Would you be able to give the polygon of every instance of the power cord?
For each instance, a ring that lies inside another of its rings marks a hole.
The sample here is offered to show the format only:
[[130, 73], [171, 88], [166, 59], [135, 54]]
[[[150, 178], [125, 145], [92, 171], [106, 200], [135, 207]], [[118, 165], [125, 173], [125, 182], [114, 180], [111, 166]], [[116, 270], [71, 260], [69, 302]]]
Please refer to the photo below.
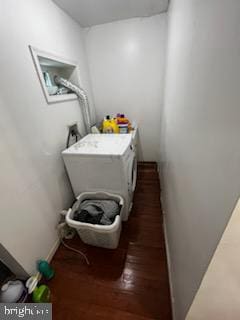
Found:
[[[63, 222], [59, 224], [57, 228], [58, 228], [59, 237], [61, 242], [63, 245], [63, 246], [72, 251], [81, 255], [85, 260], [88, 266], [89, 264], [90, 266], [90, 263], [86, 255], [82, 252], [81, 251], [74, 248], [70, 246], [65, 243], [64, 238], [67, 238], [66, 233], [65, 235], [63, 229], [66, 228], [67, 224], [64, 222]], [[69, 237], [70, 238], [73, 236]]]

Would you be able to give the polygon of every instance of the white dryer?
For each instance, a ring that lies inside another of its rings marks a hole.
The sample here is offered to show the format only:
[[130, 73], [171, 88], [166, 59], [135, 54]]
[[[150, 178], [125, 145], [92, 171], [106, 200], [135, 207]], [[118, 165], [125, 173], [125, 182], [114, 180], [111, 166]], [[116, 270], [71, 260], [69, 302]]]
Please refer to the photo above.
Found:
[[89, 134], [72, 146], [64, 151], [62, 153], [64, 161], [71, 183], [75, 196], [78, 196], [80, 193], [88, 191], [98, 191], [100, 190], [121, 195], [125, 199], [125, 204], [123, 210], [123, 221], [127, 220], [132, 207], [133, 194], [136, 186], [137, 168], [137, 162], [133, 144], [133, 138], [132, 134]]

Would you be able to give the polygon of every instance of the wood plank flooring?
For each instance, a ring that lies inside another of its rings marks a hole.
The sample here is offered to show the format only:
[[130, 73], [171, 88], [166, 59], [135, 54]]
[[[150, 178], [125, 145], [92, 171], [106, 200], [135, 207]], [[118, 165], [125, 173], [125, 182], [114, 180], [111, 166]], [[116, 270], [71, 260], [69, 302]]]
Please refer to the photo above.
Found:
[[72, 240], [68, 240], [68, 244], [86, 253], [92, 265], [87, 266], [80, 256], [60, 246], [52, 262], [57, 275], [48, 284], [52, 292], [53, 320], [123, 320], [151, 320], [155, 319], [172, 320], [167, 267], [160, 201], [160, 187], [156, 164], [152, 163], [139, 163], [138, 168], [138, 178], [134, 201], [134, 205], [128, 222], [124, 223], [119, 246], [116, 250], [110, 250], [87, 246], [77, 237]]

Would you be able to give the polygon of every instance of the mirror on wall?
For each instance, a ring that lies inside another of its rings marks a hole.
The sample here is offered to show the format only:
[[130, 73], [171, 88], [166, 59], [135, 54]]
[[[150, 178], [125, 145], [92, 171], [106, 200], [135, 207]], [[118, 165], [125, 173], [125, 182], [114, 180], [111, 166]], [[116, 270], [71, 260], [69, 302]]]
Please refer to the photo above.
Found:
[[79, 86], [78, 67], [76, 63], [58, 57], [54, 55], [32, 47], [30, 45], [30, 49], [39, 79], [46, 99], [48, 103], [54, 103], [62, 101], [78, 99], [77, 98], [76, 94], [71, 92], [70, 90], [64, 87], [60, 86], [55, 83], [54, 78], [56, 75], [64, 78]]

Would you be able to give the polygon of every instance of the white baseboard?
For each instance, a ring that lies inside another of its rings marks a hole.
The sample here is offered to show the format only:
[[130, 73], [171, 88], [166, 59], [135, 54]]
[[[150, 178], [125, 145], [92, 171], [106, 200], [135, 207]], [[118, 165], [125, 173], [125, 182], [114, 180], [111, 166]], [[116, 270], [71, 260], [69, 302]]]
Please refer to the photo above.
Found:
[[[172, 316], [173, 320], [176, 320], [177, 318], [175, 312], [175, 301], [173, 291], [173, 285], [171, 267], [171, 262], [169, 245], [168, 240], [168, 236], [166, 224], [166, 213], [164, 204], [164, 200], [162, 195], [162, 191], [163, 187], [161, 184], [161, 191], [160, 199], [162, 208], [163, 222], [163, 229], [164, 233], [165, 245], [167, 260], [168, 274], [169, 280], [170, 294], [172, 310]], [[159, 162], [158, 164], [158, 171], [160, 182], [161, 183], [161, 167]]]
[[172, 311], [172, 316], [173, 320], [176, 320], [175, 307], [175, 301], [173, 291], [173, 286], [171, 268], [171, 263], [170, 252], [169, 248], [167, 231], [165, 217], [164, 213], [163, 216], [163, 228], [164, 232], [165, 244], [167, 259], [168, 272], [169, 282], [170, 292]]
[[51, 261], [57, 250], [59, 246], [61, 241], [60, 240], [59, 238], [58, 238], [49, 252], [45, 260], [49, 262], [51, 262]]

